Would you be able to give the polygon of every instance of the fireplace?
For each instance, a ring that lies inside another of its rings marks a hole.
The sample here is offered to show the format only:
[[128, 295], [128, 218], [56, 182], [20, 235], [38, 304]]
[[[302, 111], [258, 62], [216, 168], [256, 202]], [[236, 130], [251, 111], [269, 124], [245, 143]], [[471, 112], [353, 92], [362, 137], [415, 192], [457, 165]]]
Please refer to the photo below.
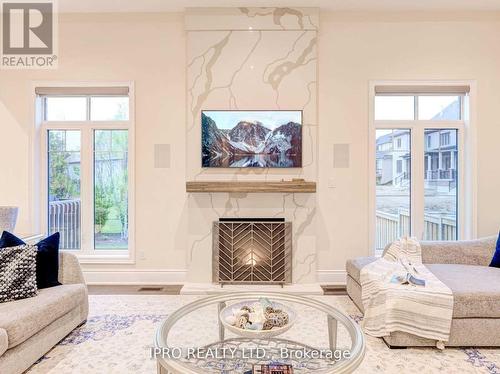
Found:
[[257, 284], [265, 283], [284, 284], [291, 283], [292, 277], [291, 261], [292, 249], [292, 224], [281, 218], [222, 218], [213, 223], [213, 281], [220, 284], [244, 284], [248, 283]]

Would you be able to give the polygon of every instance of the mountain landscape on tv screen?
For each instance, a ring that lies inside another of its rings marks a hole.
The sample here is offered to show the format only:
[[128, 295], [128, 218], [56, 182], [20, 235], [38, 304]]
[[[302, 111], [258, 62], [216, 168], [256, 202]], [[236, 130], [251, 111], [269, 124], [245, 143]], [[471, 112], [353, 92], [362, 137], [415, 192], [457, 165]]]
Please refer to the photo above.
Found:
[[202, 112], [201, 120], [202, 124], [202, 167], [284, 167], [302, 167], [302, 145], [301, 124], [291, 121], [280, 124], [276, 124], [274, 130], [270, 129], [257, 120], [244, 120], [236, 121], [233, 128], [227, 129], [219, 129], [216, 122], [208, 115]]

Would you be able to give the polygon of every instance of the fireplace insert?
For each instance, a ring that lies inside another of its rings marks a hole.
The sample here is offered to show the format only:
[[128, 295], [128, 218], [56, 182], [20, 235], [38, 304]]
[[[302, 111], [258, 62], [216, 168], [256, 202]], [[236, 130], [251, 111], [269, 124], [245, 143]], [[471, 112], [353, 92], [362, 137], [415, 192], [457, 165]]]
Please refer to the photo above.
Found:
[[213, 281], [220, 284], [237, 284], [248, 283], [259, 284], [263, 283], [286, 284], [291, 283], [292, 271], [291, 262], [292, 248], [292, 222], [287, 222], [282, 218], [222, 218], [213, 223]]

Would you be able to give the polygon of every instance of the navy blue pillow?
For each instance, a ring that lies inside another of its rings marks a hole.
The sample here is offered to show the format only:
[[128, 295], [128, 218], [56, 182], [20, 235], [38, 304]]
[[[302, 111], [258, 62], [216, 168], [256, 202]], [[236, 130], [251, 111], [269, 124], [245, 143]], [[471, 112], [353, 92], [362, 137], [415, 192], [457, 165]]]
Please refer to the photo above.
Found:
[[5, 231], [3, 231], [2, 235], [0, 238], [0, 248], [4, 248], [13, 247], [26, 244], [26, 243], [14, 235], [9, 232]]
[[[37, 288], [40, 289], [47, 288], [60, 285], [61, 284], [58, 280], [59, 258], [59, 248], [60, 234], [57, 232], [42, 240], [35, 245], [38, 247], [36, 258], [36, 272]], [[25, 244], [23, 241], [14, 235], [4, 230], [0, 239], [0, 248], [12, 247]]]
[[491, 267], [495, 267], [500, 268], [500, 233], [499, 231], [499, 236], [496, 245], [496, 250], [493, 257], [491, 262], [489, 266]]

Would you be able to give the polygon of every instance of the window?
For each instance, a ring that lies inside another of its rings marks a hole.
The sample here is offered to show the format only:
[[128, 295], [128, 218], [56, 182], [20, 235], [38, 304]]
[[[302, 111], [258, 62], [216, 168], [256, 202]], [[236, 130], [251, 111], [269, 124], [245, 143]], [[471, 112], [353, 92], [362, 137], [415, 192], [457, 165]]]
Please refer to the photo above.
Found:
[[458, 139], [458, 129], [425, 129], [426, 136], [433, 136], [430, 134], [438, 134], [441, 146], [434, 148], [425, 147], [424, 161], [427, 165], [424, 175], [424, 234], [423, 238], [426, 240], [454, 240], [458, 239], [458, 211], [459, 205], [458, 196], [458, 162], [459, 150], [457, 142], [450, 144], [451, 133], [454, 133], [453, 139]]
[[375, 97], [375, 120], [413, 120], [415, 111], [414, 108], [415, 105], [413, 96], [405, 95], [407, 96], [387, 95], [379, 95]]
[[440, 144], [441, 146], [445, 146], [450, 144], [450, 133], [448, 132], [443, 132], [445, 133], [440, 133]]
[[80, 208], [81, 186], [81, 151], [81, 132], [78, 130], [48, 130], [48, 146], [48, 232], [53, 233], [59, 231], [61, 235], [60, 247], [63, 249], [80, 249], [81, 241], [80, 223], [81, 221]]
[[[468, 107], [468, 90], [451, 94], [444, 90], [442, 94], [435, 89], [426, 92], [417, 87], [416, 94], [405, 88], [399, 92], [397, 85], [388, 89], [376, 85], [373, 105], [373, 139], [375, 179], [372, 205], [375, 210], [373, 228], [374, 232], [373, 241], [376, 250], [383, 250], [386, 245], [403, 235], [412, 235], [421, 240], [457, 240], [464, 231], [460, 213], [464, 206], [464, 183], [461, 175], [465, 173], [463, 160], [466, 116], [464, 108]], [[394, 144], [394, 149], [387, 147]]]
[[132, 243], [130, 235], [133, 221], [130, 211], [133, 190], [131, 188], [131, 144], [133, 127], [130, 118], [131, 111], [128, 87], [48, 87], [36, 89], [38, 108], [40, 112], [41, 147], [46, 161], [42, 163], [42, 174], [46, 176], [46, 202], [41, 219], [49, 234], [60, 231], [62, 249], [75, 250], [83, 257], [129, 257]]
[[128, 130], [94, 130], [94, 137], [94, 245], [95, 249], [112, 248], [128, 248], [128, 162], [127, 158], [128, 150]]
[[418, 119], [423, 120], [431, 120], [435, 121], [442, 120], [460, 120], [461, 118], [462, 97], [457, 95], [452, 96], [444, 95], [437, 96], [433, 95], [418, 95]]
[[[382, 152], [377, 152], [376, 161], [378, 165], [376, 177], [376, 210], [377, 214], [376, 229], [377, 233], [376, 244], [377, 248], [383, 249], [388, 242], [393, 238], [410, 234], [411, 207], [410, 190], [411, 173], [403, 173], [403, 165], [410, 163], [410, 149], [392, 149], [393, 139], [396, 136], [409, 138], [405, 144], [410, 144], [411, 132], [406, 129], [376, 129], [376, 144], [390, 144], [391, 147]], [[398, 225], [392, 224], [397, 220]]]
[[70, 96], [64, 97], [45, 97], [45, 121], [82, 121], [86, 120], [87, 112], [87, 105], [85, 97], [74, 97]]

